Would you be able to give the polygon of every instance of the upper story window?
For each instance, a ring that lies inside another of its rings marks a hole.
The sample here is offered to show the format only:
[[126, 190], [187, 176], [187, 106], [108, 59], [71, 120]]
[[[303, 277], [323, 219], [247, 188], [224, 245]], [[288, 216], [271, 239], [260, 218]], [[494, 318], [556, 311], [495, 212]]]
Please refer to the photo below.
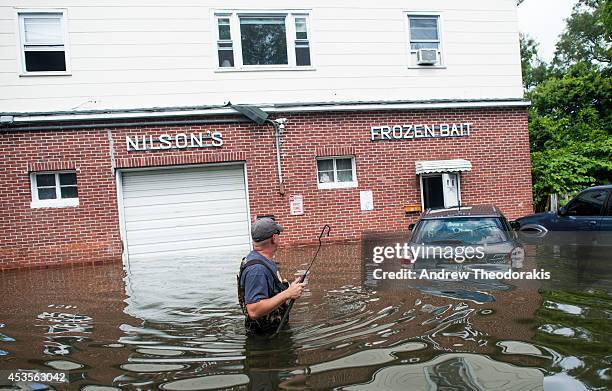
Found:
[[78, 196], [76, 171], [59, 171], [57, 172], [41, 172], [31, 174], [32, 196], [31, 208], [56, 207], [61, 207], [78, 206], [79, 202]]
[[37, 74], [66, 74], [69, 70], [69, 65], [66, 35], [65, 11], [60, 10], [42, 12], [38, 11], [18, 11], [18, 15], [21, 59], [21, 71], [22, 75]]
[[438, 66], [442, 66], [442, 50], [440, 28], [440, 17], [437, 15], [408, 15], [410, 54], [410, 65], [419, 67]]
[[216, 14], [217, 33], [217, 52], [219, 68], [250, 69], [262, 69], [297, 68], [311, 65], [308, 19], [308, 15], [297, 13], [274, 13], [266, 14], [256, 13], [229, 12]]
[[344, 156], [346, 157], [318, 158], [317, 161], [317, 166], [318, 188], [321, 189], [337, 188], [356, 187], [357, 185], [356, 173], [355, 158], [351, 156]]

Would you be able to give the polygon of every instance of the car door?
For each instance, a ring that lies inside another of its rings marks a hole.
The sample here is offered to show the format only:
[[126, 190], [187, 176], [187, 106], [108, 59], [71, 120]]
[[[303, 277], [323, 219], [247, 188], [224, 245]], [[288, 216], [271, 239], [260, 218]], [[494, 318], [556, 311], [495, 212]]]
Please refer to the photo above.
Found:
[[611, 194], [609, 195], [606, 207], [604, 208], [604, 212], [601, 218], [599, 225], [599, 234], [598, 243], [605, 246], [612, 246], [612, 191], [610, 191]]
[[609, 194], [609, 189], [589, 189], [581, 193], [568, 203], [563, 214], [558, 216], [557, 223], [560, 226], [559, 231], [565, 231], [565, 233], [560, 233], [557, 239], [562, 243], [572, 245], [585, 246], [584, 249], [589, 249], [599, 241], [598, 231], [601, 223], [603, 209]]
[[565, 209], [565, 213], [559, 217], [558, 222], [560, 230], [579, 231], [595, 231], [599, 230], [602, 218], [602, 212], [607, 199], [610, 193], [608, 189], [590, 189], [583, 192], [569, 202]]

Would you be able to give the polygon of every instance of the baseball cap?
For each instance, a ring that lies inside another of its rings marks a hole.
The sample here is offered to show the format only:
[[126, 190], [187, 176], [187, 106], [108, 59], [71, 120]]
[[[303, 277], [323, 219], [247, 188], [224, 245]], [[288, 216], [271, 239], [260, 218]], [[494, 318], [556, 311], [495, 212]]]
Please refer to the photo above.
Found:
[[275, 234], [279, 234], [283, 231], [283, 227], [271, 218], [267, 217], [261, 218], [255, 220], [251, 227], [251, 234], [253, 241], [258, 242], [265, 240], [271, 237]]

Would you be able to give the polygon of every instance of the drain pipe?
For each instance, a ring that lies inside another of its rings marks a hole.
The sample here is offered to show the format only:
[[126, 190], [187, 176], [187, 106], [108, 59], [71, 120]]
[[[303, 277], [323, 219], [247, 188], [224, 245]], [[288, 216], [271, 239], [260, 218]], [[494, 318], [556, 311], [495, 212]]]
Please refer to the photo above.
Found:
[[280, 118], [273, 120], [268, 119], [268, 113], [256, 106], [240, 104], [235, 105], [229, 102], [225, 105], [232, 108], [257, 124], [260, 125], [267, 123], [273, 126], [274, 132], [276, 151], [277, 171], [279, 186], [279, 193], [282, 197], [285, 194], [284, 183], [282, 175], [281, 158], [280, 148], [282, 143], [281, 136], [287, 122], [287, 118]]
[[279, 118], [275, 120], [266, 120], [266, 122], [270, 123], [273, 127], [275, 131], [274, 136], [275, 134], [276, 157], [277, 163], [277, 172], [279, 184], [279, 191], [280, 195], [285, 195], [283, 176], [282, 178], [281, 156], [280, 147], [282, 142], [281, 139], [282, 133], [285, 127], [287, 120], [286, 118]]

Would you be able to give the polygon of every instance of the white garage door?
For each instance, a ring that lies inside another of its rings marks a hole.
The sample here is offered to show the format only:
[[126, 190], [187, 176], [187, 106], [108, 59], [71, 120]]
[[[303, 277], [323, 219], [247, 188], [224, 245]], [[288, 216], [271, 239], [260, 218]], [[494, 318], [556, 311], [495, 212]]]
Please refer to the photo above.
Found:
[[122, 189], [124, 237], [130, 262], [136, 259], [163, 258], [177, 258], [194, 256], [206, 258], [227, 252], [238, 253], [248, 251], [250, 242], [245, 179], [242, 165], [136, 171], [132, 172], [128, 171], [122, 174]]

